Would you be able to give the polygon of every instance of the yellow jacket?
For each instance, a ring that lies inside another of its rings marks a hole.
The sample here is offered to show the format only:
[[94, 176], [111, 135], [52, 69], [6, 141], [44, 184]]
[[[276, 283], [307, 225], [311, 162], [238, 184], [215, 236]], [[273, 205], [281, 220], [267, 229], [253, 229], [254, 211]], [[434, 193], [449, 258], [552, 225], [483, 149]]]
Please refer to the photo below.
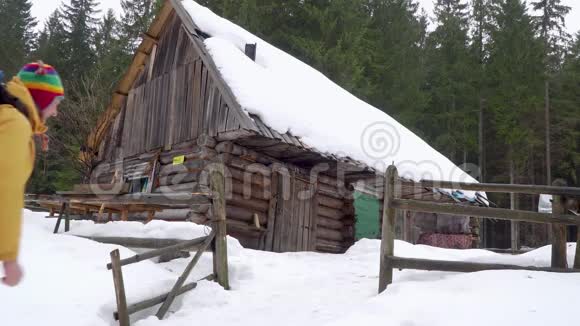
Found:
[[5, 86], [9, 93], [18, 98], [26, 107], [28, 111], [28, 119], [14, 107], [10, 105], [0, 105], [0, 261], [15, 261], [18, 255], [21, 227], [21, 216], [24, 203], [24, 195], [26, 183], [32, 172], [34, 165], [35, 147], [33, 135], [45, 133], [47, 129], [40, 118], [33, 100], [29, 92], [19, 79], [15, 77]]

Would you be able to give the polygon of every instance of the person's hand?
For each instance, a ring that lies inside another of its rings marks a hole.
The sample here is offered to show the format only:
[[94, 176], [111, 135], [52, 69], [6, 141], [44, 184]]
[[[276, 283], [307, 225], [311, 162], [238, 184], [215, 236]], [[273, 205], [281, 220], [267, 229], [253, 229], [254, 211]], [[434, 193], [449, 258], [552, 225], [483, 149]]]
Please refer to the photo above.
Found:
[[23, 275], [22, 270], [20, 266], [17, 261], [8, 261], [4, 263], [5, 276], [2, 280], [3, 283], [8, 286], [13, 287], [19, 284], [21, 280]]

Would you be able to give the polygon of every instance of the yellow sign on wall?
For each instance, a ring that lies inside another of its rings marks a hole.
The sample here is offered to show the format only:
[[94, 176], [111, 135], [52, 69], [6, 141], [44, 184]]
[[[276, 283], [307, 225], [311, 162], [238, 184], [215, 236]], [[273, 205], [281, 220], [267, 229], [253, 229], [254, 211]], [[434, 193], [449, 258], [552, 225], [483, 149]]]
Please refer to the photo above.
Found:
[[185, 160], [185, 156], [183, 155], [179, 156], [177, 156], [173, 158], [173, 165], [180, 165], [184, 164]]

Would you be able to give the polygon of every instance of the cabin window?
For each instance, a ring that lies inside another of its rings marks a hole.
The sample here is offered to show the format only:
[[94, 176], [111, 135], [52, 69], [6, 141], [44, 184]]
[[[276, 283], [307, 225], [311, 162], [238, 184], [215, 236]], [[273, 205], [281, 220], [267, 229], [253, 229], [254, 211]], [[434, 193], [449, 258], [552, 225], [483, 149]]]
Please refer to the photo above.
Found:
[[129, 193], [139, 193], [146, 192], [148, 184], [149, 184], [149, 178], [147, 177], [143, 177], [141, 178], [134, 179], [130, 180], [127, 180], [127, 184], [128, 182], [130, 185]]

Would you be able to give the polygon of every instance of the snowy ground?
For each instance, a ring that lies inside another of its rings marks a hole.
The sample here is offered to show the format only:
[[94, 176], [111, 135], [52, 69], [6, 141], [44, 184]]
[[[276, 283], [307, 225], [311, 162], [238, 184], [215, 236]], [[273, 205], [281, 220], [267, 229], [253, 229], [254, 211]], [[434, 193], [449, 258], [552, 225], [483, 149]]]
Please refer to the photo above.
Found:
[[[345, 255], [305, 253], [276, 254], [243, 249], [235, 239], [228, 239], [232, 291], [225, 291], [213, 282], [202, 281], [197, 289], [182, 297], [173, 308], [175, 312], [162, 321], [152, 317], [154, 309], [135, 316], [133, 325], [147, 326], [152, 325], [277, 325], [353, 325], [362, 324], [415, 326], [424, 325], [579, 325], [572, 313], [579, 307], [580, 275], [517, 271], [495, 271], [466, 274], [412, 271], [395, 272], [395, 281], [383, 295], [377, 295], [379, 241], [361, 240]], [[22, 285], [13, 289], [0, 286], [0, 325], [114, 325], [112, 318], [115, 303], [111, 273], [104, 268], [111, 250], [118, 248], [67, 235], [51, 235], [54, 220], [43, 219], [44, 214], [25, 212], [22, 248], [22, 262], [26, 270], [26, 279]], [[124, 268], [125, 283], [130, 303], [156, 295], [169, 289], [188, 261], [184, 259], [164, 264], [144, 262]], [[396, 254], [401, 256], [548, 266], [551, 248], [547, 247], [519, 256], [500, 255], [480, 250], [459, 251], [439, 249], [396, 242]], [[139, 223], [96, 225], [85, 222], [72, 222], [73, 233], [87, 235], [115, 235], [189, 239], [208, 232], [205, 228], [187, 223], [171, 223], [155, 222], [145, 226]], [[192, 275], [192, 280], [206, 276], [211, 271], [211, 254], [206, 254]], [[126, 257], [134, 253], [122, 247], [121, 256]], [[573, 258], [574, 245], [569, 244], [569, 261]]]

